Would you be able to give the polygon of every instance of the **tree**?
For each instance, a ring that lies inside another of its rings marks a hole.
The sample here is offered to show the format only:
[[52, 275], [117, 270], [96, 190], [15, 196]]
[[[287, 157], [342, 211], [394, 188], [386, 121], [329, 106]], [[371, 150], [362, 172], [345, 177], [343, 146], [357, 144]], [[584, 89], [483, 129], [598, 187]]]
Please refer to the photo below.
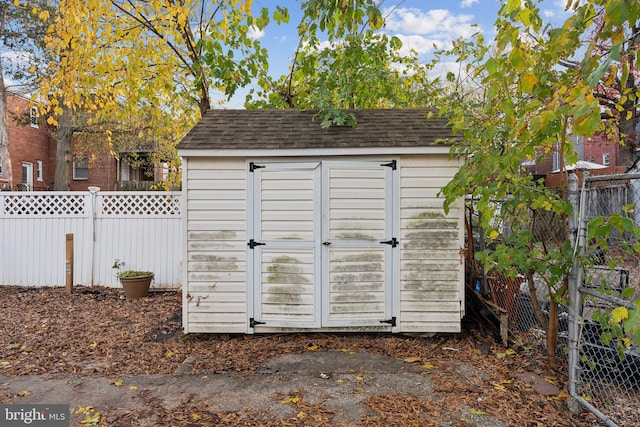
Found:
[[[59, 126], [58, 142], [60, 155], [67, 153], [66, 159], [58, 162], [56, 188], [66, 186], [64, 171], [68, 171], [70, 139], [73, 132], [72, 115], [82, 110], [87, 125], [101, 130], [113, 153], [126, 149], [134, 150], [140, 141], [152, 142], [161, 151], [175, 153], [175, 144], [212, 105], [212, 92], [218, 91], [228, 98], [241, 86], [248, 84], [259, 68], [266, 68], [266, 51], [250, 36], [252, 27], [260, 29], [269, 21], [265, 11], [256, 20], [251, 16], [251, 0], [169, 1], [161, 0], [143, 1], [125, 0], [97, 1], [60, 0], [54, 15], [38, 11], [43, 19], [53, 21], [46, 39], [46, 49], [56, 59], [46, 74], [38, 77], [39, 91], [47, 100], [40, 105], [50, 124]], [[120, 131], [125, 126], [133, 137], [117, 140], [112, 137], [114, 128]], [[133, 124], [131, 118], [145, 118]]]
[[[557, 304], [566, 302], [568, 273], [574, 261], [574, 249], [570, 244], [566, 221], [560, 221], [561, 226], [553, 227], [545, 213], [552, 213], [561, 219], [566, 219], [572, 208], [564, 199], [564, 192], [551, 191], [521, 171], [521, 162], [557, 148], [561, 156], [561, 165], [578, 159], [568, 138], [569, 134], [589, 136], [603, 128], [600, 105], [594, 89], [599, 82], [612, 76], [620, 79], [621, 87], [627, 87], [628, 75], [627, 66], [616, 69], [621, 46], [629, 41], [625, 37], [629, 28], [636, 28], [640, 9], [640, 3], [621, 0], [595, 0], [570, 4], [573, 12], [561, 26], [544, 25], [537, 2], [530, 0], [509, 0], [502, 5], [495, 25], [496, 34], [491, 51], [480, 34], [472, 44], [461, 44], [457, 53], [459, 60], [486, 87], [487, 97], [443, 97], [441, 112], [450, 118], [455, 130], [464, 134], [464, 139], [454, 146], [453, 153], [467, 156], [466, 164], [443, 190], [447, 206], [470, 193], [475, 199], [481, 215], [481, 225], [488, 230], [491, 249], [477, 254], [486, 271], [495, 270], [511, 275], [524, 274], [533, 288], [533, 274], [539, 274], [547, 282], [551, 298], [548, 327], [548, 358], [553, 365], [557, 338]], [[596, 49], [597, 41], [585, 46], [580, 38], [590, 31], [599, 13], [602, 17], [602, 31], [597, 36], [602, 43], [608, 41], [613, 46], [606, 58]], [[624, 88], [616, 108], [619, 112], [625, 99], [633, 99], [633, 108], [637, 108], [637, 94]], [[506, 218], [510, 219], [511, 234], [503, 237], [497, 224]], [[575, 59], [572, 67], [561, 67], [568, 59]], [[619, 117], [612, 117], [613, 123], [619, 123]]]
[[635, 160], [640, 137], [637, 130], [639, 121], [637, 94], [639, 90], [640, 74], [637, 55], [640, 48], [640, 28], [636, 23], [626, 20], [633, 11], [636, 4], [595, 2], [595, 14], [589, 36], [586, 41], [592, 54], [588, 62], [584, 64], [569, 58], [562, 62], [563, 66], [579, 69], [585, 67], [599, 67], [604, 73], [595, 73], [589, 83], [602, 108], [601, 116], [605, 126], [603, 130], [612, 140], [620, 141], [620, 163], [629, 167]]
[[[431, 86], [427, 74], [427, 68], [418, 62], [417, 54], [403, 55], [401, 51], [402, 43], [397, 37], [391, 37], [379, 32], [385, 20], [375, 3], [370, 0], [348, 0], [343, 1], [313, 0], [303, 4], [303, 16], [298, 28], [299, 40], [288, 75], [282, 76], [275, 80], [263, 73], [258, 81], [261, 87], [260, 92], [250, 92], [248, 106], [254, 108], [291, 108], [319, 110], [323, 126], [338, 125], [355, 125], [355, 117], [344, 109], [363, 108], [384, 108], [423, 105]], [[328, 37], [328, 46], [323, 47], [320, 38], [320, 31]]]
[[[23, 81], [28, 68], [37, 66], [37, 59], [42, 51], [42, 42], [46, 28], [39, 18], [35, 17], [24, 9], [16, 6], [13, 2], [3, 0], [0, 4], [0, 39], [4, 47], [4, 52], [0, 57], [0, 161], [4, 176], [8, 181], [12, 182], [12, 169], [9, 157], [9, 142], [7, 134], [6, 92], [8, 88], [5, 84], [5, 73], [15, 81]], [[48, 6], [45, 0], [34, 0], [31, 5], [45, 10]], [[18, 51], [21, 55], [14, 56], [12, 60], [7, 53], [11, 51]], [[25, 90], [29, 90], [28, 82], [23, 82]]]

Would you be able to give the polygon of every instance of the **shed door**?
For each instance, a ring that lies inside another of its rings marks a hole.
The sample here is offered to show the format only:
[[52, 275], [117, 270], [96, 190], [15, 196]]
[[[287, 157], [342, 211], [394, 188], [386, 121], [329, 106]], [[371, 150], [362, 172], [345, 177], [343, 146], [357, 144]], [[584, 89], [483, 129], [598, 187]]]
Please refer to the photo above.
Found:
[[320, 327], [321, 274], [320, 251], [320, 183], [321, 164], [317, 163], [272, 163], [249, 166], [253, 174], [253, 233], [249, 233], [250, 238], [249, 245], [253, 252], [253, 275], [254, 313], [251, 323], [264, 324], [270, 327]]
[[323, 326], [380, 326], [381, 322], [390, 321], [391, 315], [392, 256], [395, 245], [393, 235], [392, 208], [393, 198], [392, 173], [396, 164], [385, 165], [380, 162], [324, 162], [323, 167], [323, 186], [325, 190], [323, 203]]
[[252, 251], [253, 311], [252, 326], [311, 328], [323, 327], [380, 326], [383, 321], [391, 324], [393, 268], [393, 258], [397, 252], [392, 214], [395, 163], [326, 161], [315, 163], [269, 163], [254, 165], [250, 168], [253, 174], [253, 214], [249, 245]]

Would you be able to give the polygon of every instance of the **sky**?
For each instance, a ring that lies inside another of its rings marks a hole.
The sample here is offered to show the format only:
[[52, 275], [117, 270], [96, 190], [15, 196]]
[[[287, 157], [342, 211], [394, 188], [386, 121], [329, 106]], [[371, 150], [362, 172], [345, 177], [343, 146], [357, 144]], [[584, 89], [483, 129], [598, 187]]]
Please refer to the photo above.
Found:
[[[440, 49], [449, 47], [452, 41], [460, 37], [469, 37], [478, 32], [482, 32], [486, 39], [492, 38], [494, 34], [493, 27], [501, 2], [497, 0], [384, 0], [381, 7], [386, 20], [385, 32], [401, 39], [404, 49], [413, 49], [418, 52], [421, 60], [428, 61], [435, 50], [434, 44]], [[273, 10], [276, 5], [287, 7], [291, 16], [289, 23], [278, 26], [272, 23], [263, 31], [255, 35], [269, 52], [270, 62], [270, 76], [277, 77], [287, 73], [298, 41], [296, 29], [301, 17], [300, 0], [254, 0], [254, 7], [257, 11], [263, 7]], [[567, 0], [545, 0], [541, 7], [542, 15], [550, 21], [558, 21], [566, 19], [565, 5]], [[242, 108], [248, 89], [244, 88], [227, 103], [223, 108]]]

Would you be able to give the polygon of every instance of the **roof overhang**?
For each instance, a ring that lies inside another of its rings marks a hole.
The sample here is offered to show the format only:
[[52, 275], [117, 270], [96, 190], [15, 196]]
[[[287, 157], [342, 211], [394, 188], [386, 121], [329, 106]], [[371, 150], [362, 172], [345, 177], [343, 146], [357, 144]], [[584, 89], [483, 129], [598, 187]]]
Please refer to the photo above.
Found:
[[179, 157], [293, 157], [359, 156], [386, 155], [441, 155], [450, 153], [450, 146], [444, 145], [438, 145], [419, 147], [364, 147], [340, 148], [273, 149], [178, 149]]

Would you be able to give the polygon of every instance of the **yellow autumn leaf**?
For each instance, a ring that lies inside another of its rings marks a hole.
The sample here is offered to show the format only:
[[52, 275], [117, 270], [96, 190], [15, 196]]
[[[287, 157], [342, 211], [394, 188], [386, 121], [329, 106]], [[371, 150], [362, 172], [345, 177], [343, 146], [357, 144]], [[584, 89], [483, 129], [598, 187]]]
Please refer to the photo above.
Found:
[[191, 416], [192, 419], [196, 421], [203, 419], [201, 415], [196, 413], [192, 413]]
[[357, 376], [354, 378], [358, 381], [362, 381], [365, 379], [361, 376]]
[[75, 414], [87, 413], [93, 409], [93, 406], [88, 406], [86, 407], [80, 407], [73, 412]]
[[436, 368], [435, 367], [435, 366], [429, 363], [426, 363], [422, 365], [422, 369], [423, 368], [428, 370]]
[[565, 400], [569, 398], [570, 397], [569, 394], [564, 391], [562, 391], [556, 396], [560, 399], [564, 399]]
[[309, 351], [315, 351], [319, 348], [318, 347], [317, 345], [313, 345], [306, 348]]
[[21, 397], [25, 397], [31, 395], [31, 393], [32, 392], [24, 390], [26, 391], [21, 391], [16, 394]]
[[339, 379], [335, 382], [339, 383], [343, 383], [346, 381], [343, 379]]
[[419, 357], [408, 357], [404, 359], [404, 362], [409, 363], [413, 363], [421, 361], [421, 358]]
[[110, 384], [115, 386], [118, 387], [122, 386], [124, 383], [124, 381], [119, 379], [118, 380], [114, 380], [110, 381]]
[[491, 240], [495, 240], [499, 235], [499, 232], [495, 230], [492, 230], [489, 235], [489, 236]]
[[510, 348], [506, 350], [506, 354], [508, 355], [512, 355], [516, 354], [516, 351]]
[[501, 391], [505, 391], [506, 389], [507, 388], [503, 385], [498, 383], [493, 382], [492, 384], [494, 388], [495, 389]]
[[97, 343], [96, 342], [94, 342], [90, 344], [89, 345], [90, 348], [95, 348], [97, 347]]
[[471, 414], [478, 415], [485, 415], [488, 414], [484, 411], [473, 408], [470, 411]]
[[306, 413], [302, 411], [301, 411], [295, 416], [299, 419], [303, 419], [306, 418]]
[[531, 72], [530, 72], [523, 74], [521, 77], [521, 86], [523, 91], [526, 92], [530, 92], [533, 88], [539, 81], [537, 77]]
[[93, 416], [88, 415], [90, 414], [85, 415], [85, 417], [81, 422], [82, 425], [92, 426], [96, 425], [100, 422], [101, 418], [100, 412], [96, 412]]
[[133, 386], [129, 386], [129, 389], [133, 391], [137, 390], [138, 388], [137, 386], [131, 385]]
[[612, 311], [612, 317], [614, 322], [617, 323], [629, 318], [629, 313], [626, 307], [618, 307]]
[[298, 397], [289, 397], [285, 399], [284, 399], [279, 403], [283, 404], [287, 404], [292, 403], [294, 404], [299, 402], [300, 398]]

